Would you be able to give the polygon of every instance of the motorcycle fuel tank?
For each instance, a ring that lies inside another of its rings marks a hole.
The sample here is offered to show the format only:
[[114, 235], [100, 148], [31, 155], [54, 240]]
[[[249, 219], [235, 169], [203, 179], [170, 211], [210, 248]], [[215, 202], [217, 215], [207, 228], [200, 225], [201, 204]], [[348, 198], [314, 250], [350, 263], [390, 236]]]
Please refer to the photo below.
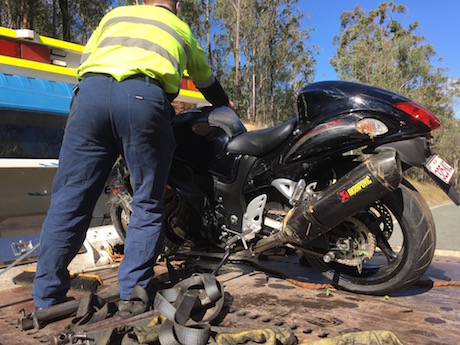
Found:
[[232, 181], [236, 172], [238, 155], [226, 154], [225, 148], [229, 140], [238, 135], [246, 132], [246, 128], [239, 118], [237, 114], [227, 107], [202, 107], [177, 115], [174, 119], [173, 126], [176, 142], [176, 149], [173, 160], [184, 162], [196, 173], [205, 173], [209, 172], [226, 181]]

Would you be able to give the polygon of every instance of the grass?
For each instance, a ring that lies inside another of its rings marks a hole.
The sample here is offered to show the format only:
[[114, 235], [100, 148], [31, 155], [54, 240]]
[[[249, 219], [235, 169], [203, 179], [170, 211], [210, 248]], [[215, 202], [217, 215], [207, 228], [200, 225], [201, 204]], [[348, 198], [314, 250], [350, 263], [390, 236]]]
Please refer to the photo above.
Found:
[[424, 198], [428, 205], [432, 206], [434, 205], [438, 205], [452, 203], [451, 199], [436, 185], [430, 182], [422, 183], [416, 180], [408, 179], [411, 184], [415, 187]]

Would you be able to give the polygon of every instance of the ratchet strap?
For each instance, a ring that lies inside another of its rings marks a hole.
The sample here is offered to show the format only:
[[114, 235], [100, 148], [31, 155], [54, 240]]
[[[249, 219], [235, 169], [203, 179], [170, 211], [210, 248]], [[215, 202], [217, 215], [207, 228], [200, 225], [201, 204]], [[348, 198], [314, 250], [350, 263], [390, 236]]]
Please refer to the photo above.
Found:
[[[224, 296], [222, 283], [217, 281], [213, 274], [205, 274], [195, 274], [177, 283], [173, 287], [157, 291], [155, 295], [153, 306], [162, 316], [153, 319], [148, 326], [134, 325], [127, 325], [114, 328], [101, 334], [92, 331], [87, 335], [94, 339], [98, 339], [97, 345], [136, 344], [187, 345], [204, 345], [208, 343], [211, 333], [211, 327], [210, 322], [220, 314], [224, 305]], [[95, 297], [92, 297], [80, 311], [80, 320], [89, 319], [93, 322], [99, 320], [105, 312], [112, 314], [111, 310], [104, 310], [105, 305]]]
[[[172, 288], [158, 291], [155, 297], [154, 304], [154, 308], [167, 318], [160, 328], [159, 335], [159, 340], [162, 345], [177, 345], [181, 344], [194, 345], [203, 345], [208, 342], [211, 327], [209, 323], [219, 315], [224, 304], [224, 297], [222, 284], [216, 280], [215, 276], [211, 274], [194, 274], [191, 277], [181, 281]], [[210, 316], [206, 316], [206, 311], [213, 309]]]
[[117, 313], [118, 309], [116, 304], [113, 302], [106, 302], [104, 299], [97, 295], [92, 293], [81, 298], [75, 317], [72, 320], [72, 324], [78, 326], [78, 325], [89, 324], [104, 320], [113, 316]]

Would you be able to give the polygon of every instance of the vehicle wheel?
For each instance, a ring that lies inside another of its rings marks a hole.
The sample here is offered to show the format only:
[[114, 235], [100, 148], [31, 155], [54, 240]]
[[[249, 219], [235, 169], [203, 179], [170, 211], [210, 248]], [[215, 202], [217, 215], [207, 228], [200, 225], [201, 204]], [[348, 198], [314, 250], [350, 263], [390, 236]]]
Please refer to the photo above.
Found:
[[[379, 295], [385, 295], [407, 288], [416, 282], [427, 270], [433, 258], [436, 243], [435, 224], [430, 209], [421, 195], [405, 181], [398, 189], [386, 196], [369, 208], [358, 213], [350, 219], [327, 233], [327, 249], [337, 254], [328, 264], [323, 258], [305, 255], [305, 259], [337, 287], [356, 293]], [[349, 251], [337, 251], [337, 247], [345, 242], [354, 243]]]
[[111, 220], [117, 233], [124, 242], [126, 239], [126, 235], [127, 229], [129, 222], [130, 216], [130, 212], [125, 210], [120, 204], [112, 204], [111, 208], [110, 213]]

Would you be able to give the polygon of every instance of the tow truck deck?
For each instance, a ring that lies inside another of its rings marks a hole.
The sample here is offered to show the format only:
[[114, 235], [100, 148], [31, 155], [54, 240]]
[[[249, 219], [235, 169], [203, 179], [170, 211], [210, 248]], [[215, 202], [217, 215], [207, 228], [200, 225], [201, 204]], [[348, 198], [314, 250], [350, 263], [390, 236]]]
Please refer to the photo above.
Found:
[[[299, 345], [325, 338], [331, 338], [354, 332], [384, 330], [393, 332], [403, 344], [460, 344], [460, 257], [437, 256], [428, 270], [419, 282], [409, 289], [391, 296], [367, 296], [334, 289], [312, 268], [299, 264], [299, 256], [273, 255], [263, 260], [233, 257], [219, 272], [218, 280], [222, 282], [229, 302], [228, 307], [218, 326], [235, 328], [240, 330], [259, 329], [283, 325], [289, 326], [297, 337]], [[0, 328], [2, 332], [1, 344], [49, 344], [71, 322], [72, 317], [49, 323], [40, 329], [22, 330], [18, 325], [18, 318], [22, 309], [29, 313], [32, 309], [31, 286], [12, 286], [0, 289]], [[101, 331], [143, 320], [147, 323], [158, 312], [150, 311], [123, 321], [116, 317], [81, 327], [85, 331]], [[177, 271], [186, 274], [211, 269], [217, 262], [213, 259], [197, 256], [192, 260], [175, 265]], [[116, 289], [116, 267], [97, 271], [104, 283], [97, 295]], [[157, 277], [167, 274], [165, 264], [160, 262], [156, 268]], [[89, 293], [71, 291], [68, 295], [78, 299]]]

